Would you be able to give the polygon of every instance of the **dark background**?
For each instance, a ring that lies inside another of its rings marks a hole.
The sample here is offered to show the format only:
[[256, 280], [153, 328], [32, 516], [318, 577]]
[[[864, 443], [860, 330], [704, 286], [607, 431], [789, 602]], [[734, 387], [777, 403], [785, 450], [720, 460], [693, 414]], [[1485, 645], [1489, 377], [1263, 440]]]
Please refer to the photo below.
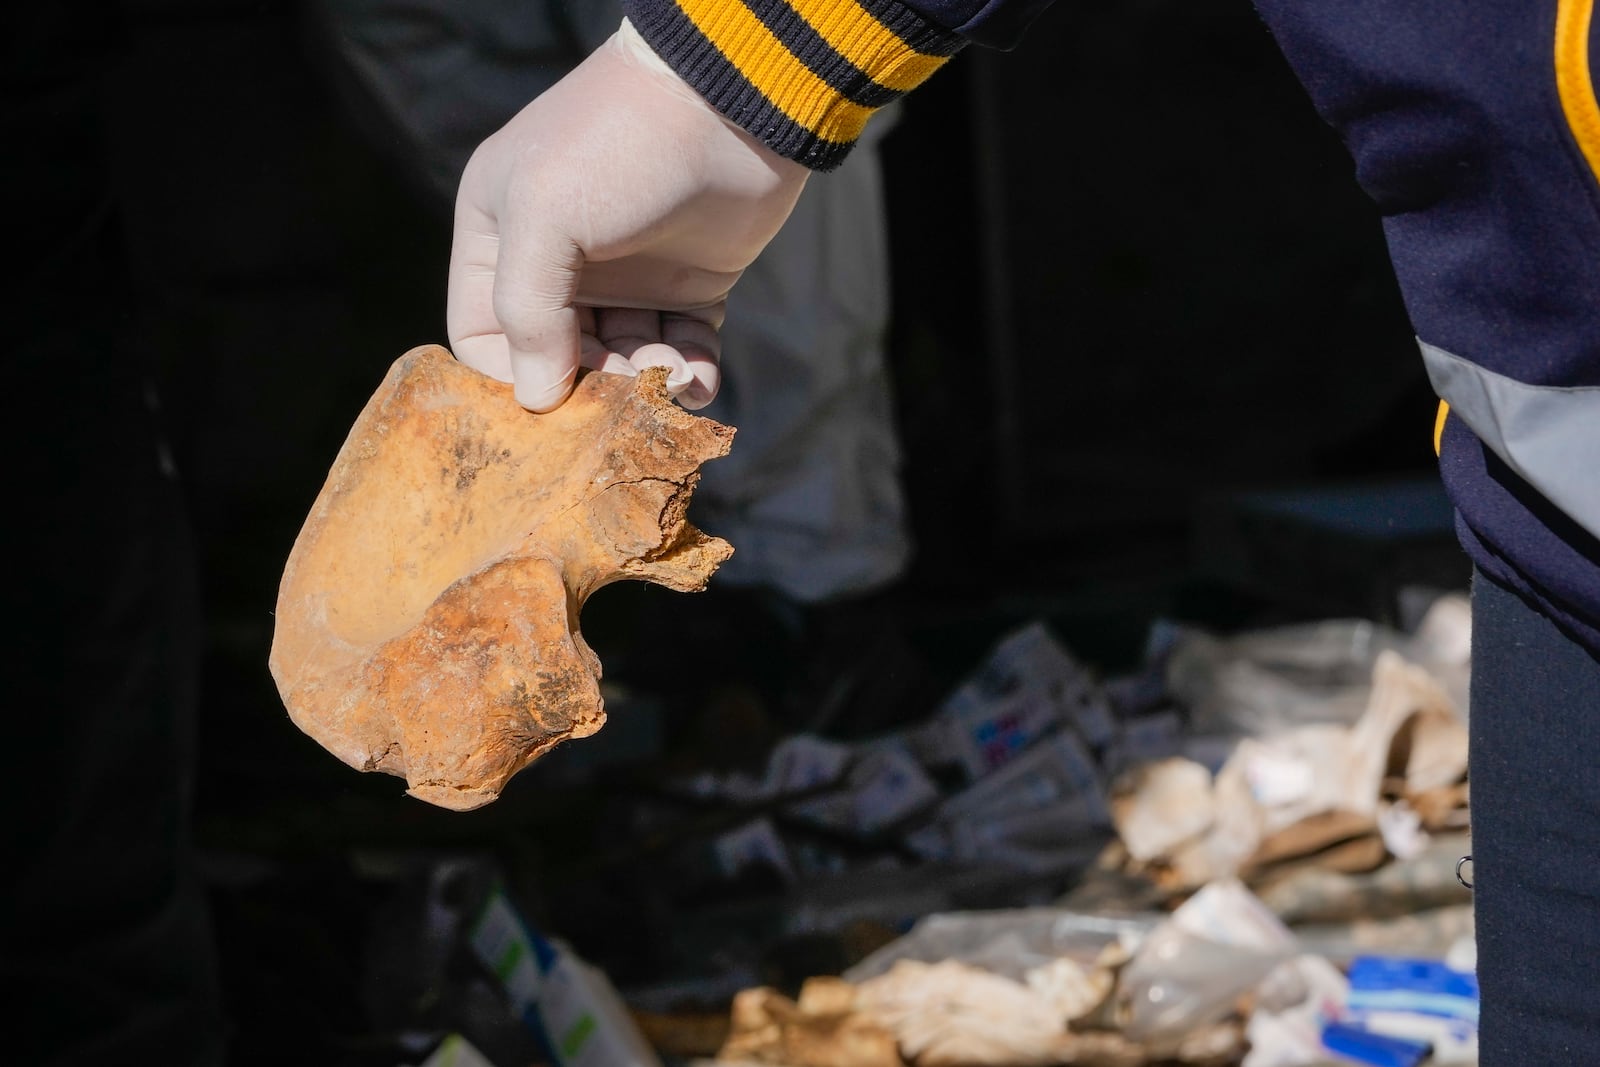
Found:
[[[680, 766], [753, 760], [772, 737], [805, 722], [811, 698], [829, 679], [851, 678], [842, 731], [922, 713], [1003, 628], [1033, 616], [1048, 618], [1067, 642], [1109, 670], [1136, 656], [1146, 624], [1161, 614], [1222, 627], [1353, 612], [1391, 619], [1405, 583], [1456, 584], [1466, 568], [1448, 539], [1448, 509], [1432, 486], [1432, 407], [1371, 205], [1245, 0], [1136, 0], [1058, 4], [1012, 55], [965, 53], [911, 99], [885, 150], [896, 292], [891, 351], [918, 555], [906, 582], [882, 595], [811, 610], [715, 588], [697, 599], [653, 589], [602, 592], [584, 617], [609, 675], [663, 703], [667, 752]], [[637, 901], [592, 854], [623, 843], [606, 819], [605, 799], [633, 788], [627, 781], [560, 788], [532, 773], [487, 811], [436, 813], [404, 797], [395, 778], [363, 777], [338, 764], [287, 722], [265, 669], [277, 578], [290, 545], [352, 418], [390, 363], [408, 347], [442, 340], [449, 215], [341, 106], [294, 5], [221, 0], [126, 7], [126, 35], [109, 76], [114, 167], [143, 327], [159, 380], [201, 558], [207, 624], [197, 827], [208, 868], [237, 1062], [360, 1062], [370, 1040], [360, 995], [370, 917], [391, 888], [371, 875], [372, 857], [435, 850], [493, 853], [531, 898], [529, 908], [588, 954], [625, 972], [632, 940], [650, 937]], [[663, 666], [662, 631], [694, 635], [707, 667], [691, 679]], [[633, 942], [636, 974], [650, 979], [649, 952]]]

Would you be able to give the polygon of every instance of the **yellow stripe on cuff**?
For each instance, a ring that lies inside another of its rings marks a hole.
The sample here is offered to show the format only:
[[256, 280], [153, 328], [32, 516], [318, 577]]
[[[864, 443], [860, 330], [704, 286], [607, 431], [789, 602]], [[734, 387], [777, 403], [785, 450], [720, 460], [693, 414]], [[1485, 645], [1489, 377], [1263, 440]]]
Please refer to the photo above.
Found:
[[845, 145], [856, 140], [875, 109], [863, 107], [848, 100], [809, 70], [743, 3], [720, 0], [677, 0], [678, 6], [697, 28], [770, 102], [792, 120], [822, 139]]
[[1448, 403], [1441, 399], [1437, 409], [1435, 425], [1433, 433], [1433, 445], [1436, 457], [1440, 455], [1442, 444], [1442, 437], [1450, 409]]
[[1594, 0], [1558, 0], [1555, 36], [1555, 74], [1559, 98], [1573, 136], [1596, 178], [1600, 182], [1600, 103], [1597, 99], [1589, 58], [1589, 42]]
[[[822, 140], [846, 146], [856, 140], [875, 109], [854, 103], [815, 74], [742, 3], [719, 0], [676, 0], [678, 8], [737, 70], [784, 115]], [[894, 83], [901, 83], [919, 64], [909, 62], [885, 75]], [[874, 19], [871, 23], [895, 41], [900, 40]], [[908, 57], [923, 58], [900, 42], [900, 50]], [[895, 89], [895, 85], [885, 81], [885, 88]]]
[[923, 54], [912, 49], [898, 36], [859, 4], [850, 0], [787, 0], [791, 8], [798, 14], [838, 53], [879, 84], [892, 91], [905, 92], [913, 89], [948, 61], [948, 57]]

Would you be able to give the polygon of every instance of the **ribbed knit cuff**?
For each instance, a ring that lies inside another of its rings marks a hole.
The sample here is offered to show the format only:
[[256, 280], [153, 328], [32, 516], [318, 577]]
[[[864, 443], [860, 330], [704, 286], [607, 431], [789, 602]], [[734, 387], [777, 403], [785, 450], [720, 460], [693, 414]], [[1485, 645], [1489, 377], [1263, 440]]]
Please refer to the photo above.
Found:
[[663, 60], [725, 116], [779, 154], [817, 170], [831, 170], [842, 162], [873, 112], [926, 79], [964, 45], [965, 39], [927, 20], [897, 0], [624, 0], [625, 11], [635, 28]]

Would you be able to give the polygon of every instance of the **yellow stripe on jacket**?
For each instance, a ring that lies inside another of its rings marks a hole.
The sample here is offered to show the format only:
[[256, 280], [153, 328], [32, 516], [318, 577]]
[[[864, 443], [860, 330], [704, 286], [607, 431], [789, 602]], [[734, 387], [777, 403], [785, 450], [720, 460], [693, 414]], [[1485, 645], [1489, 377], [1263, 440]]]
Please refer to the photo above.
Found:
[[834, 50], [878, 84], [895, 92], [906, 92], [916, 87], [948, 61], [948, 57], [923, 54], [914, 50], [858, 3], [848, 0], [789, 0], [789, 6], [809, 24]]
[[1600, 182], [1600, 103], [1597, 99], [1590, 65], [1589, 46], [1594, 0], [1558, 0], [1555, 39], [1555, 74], [1557, 90], [1566, 119], [1579, 148], [1596, 178]]

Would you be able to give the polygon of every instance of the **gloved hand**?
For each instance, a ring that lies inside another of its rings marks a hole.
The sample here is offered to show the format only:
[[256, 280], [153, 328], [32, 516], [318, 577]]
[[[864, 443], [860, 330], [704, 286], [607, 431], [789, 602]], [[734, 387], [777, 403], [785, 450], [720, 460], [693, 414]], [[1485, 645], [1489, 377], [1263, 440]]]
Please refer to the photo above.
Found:
[[729, 288], [786, 220], [809, 171], [771, 151], [727, 121], [671, 71], [625, 21], [618, 32], [570, 74], [532, 102], [473, 153], [458, 190], [448, 288], [447, 329], [457, 359], [494, 378], [514, 382], [517, 401], [535, 411], [551, 410], [567, 398], [580, 365], [629, 374], [655, 364], [670, 367], [669, 390], [689, 409], [711, 402], [720, 383], [718, 335]]

